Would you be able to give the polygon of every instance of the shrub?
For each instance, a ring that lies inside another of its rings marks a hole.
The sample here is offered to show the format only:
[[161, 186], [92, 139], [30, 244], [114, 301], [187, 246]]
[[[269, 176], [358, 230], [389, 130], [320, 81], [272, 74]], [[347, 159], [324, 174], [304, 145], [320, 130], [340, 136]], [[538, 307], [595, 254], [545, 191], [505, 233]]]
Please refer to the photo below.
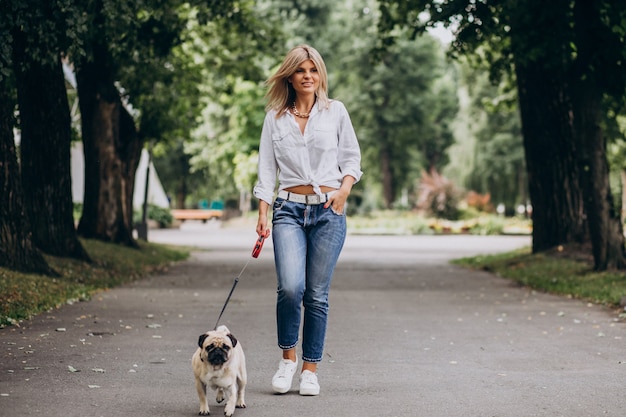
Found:
[[441, 175], [433, 168], [429, 173], [423, 171], [421, 179], [418, 186], [418, 191], [417, 208], [436, 217], [451, 220], [456, 220], [459, 216], [459, 211], [458, 206], [460, 193], [453, 182]]
[[502, 234], [505, 227], [506, 219], [502, 217], [498, 216], [489, 215], [489, 216], [482, 217], [477, 220], [470, 230], [470, 233], [477, 235], [497, 235]]
[[484, 194], [480, 194], [474, 191], [470, 191], [466, 194], [465, 199], [468, 207], [474, 208], [479, 211], [484, 212], [490, 213], [494, 211], [493, 206], [490, 201], [490, 193]]
[[[148, 205], [147, 218], [156, 222], [157, 222], [161, 228], [169, 227], [173, 222], [173, 217], [169, 209], [160, 207], [155, 205], [150, 204]], [[142, 210], [134, 210], [133, 215], [133, 220], [135, 224], [141, 223], [142, 219]]]

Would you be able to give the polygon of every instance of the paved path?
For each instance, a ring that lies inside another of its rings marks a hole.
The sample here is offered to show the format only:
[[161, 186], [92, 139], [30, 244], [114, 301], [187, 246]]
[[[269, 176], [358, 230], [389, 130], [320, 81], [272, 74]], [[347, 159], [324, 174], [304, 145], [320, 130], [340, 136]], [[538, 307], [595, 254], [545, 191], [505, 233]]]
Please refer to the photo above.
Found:
[[[626, 324], [615, 321], [615, 312], [581, 302], [532, 292], [485, 272], [472, 272], [447, 264], [450, 258], [508, 250], [529, 244], [526, 237], [389, 237], [349, 236], [337, 269], [331, 295], [331, 312], [325, 359], [318, 370], [323, 393], [318, 397], [300, 397], [295, 390], [285, 396], [272, 395], [269, 383], [279, 356], [275, 343], [274, 315], [275, 283], [270, 241], [259, 258], [250, 262], [222, 319], [243, 344], [248, 363], [247, 409], [234, 412], [237, 417], [371, 417], [386, 416], [452, 417], [623, 416], [626, 412]], [[188, 223], [179, 230], [150, 231], [149, 240], [200, 246], [190, 260], [137, 283], [98, 294], [92, 301], [73, 304], [41, 315], [17, 328], [0, 329], [0, 416], [92, 417], [161, 416], [173, 417], [197, 415], [198, 408], [190, 361], [198, 335], [212, 327], [235, 277], [249, 258], [255, 237], [252, 229], [220, 229], [218, 223], [204, 225]], [[224, 409], [211, 398], [212, 415], [222, 415]]]

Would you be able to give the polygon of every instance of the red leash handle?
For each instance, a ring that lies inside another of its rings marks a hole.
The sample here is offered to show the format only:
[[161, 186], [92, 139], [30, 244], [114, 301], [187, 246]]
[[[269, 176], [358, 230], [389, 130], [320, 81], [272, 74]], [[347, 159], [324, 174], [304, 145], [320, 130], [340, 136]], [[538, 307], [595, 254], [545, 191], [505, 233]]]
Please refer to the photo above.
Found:
[[[216, 329], [223, 314], [229, 302], [237, 284], [241, 276], [251, 260], [249, 259], [244, 266], [239, 274], [235, 279], [232, 287], [224, 305], [216, 322], [214, 329]], [[257, 259], [264, 244], [265, 236], [261, 235], [256, 242], [252, 252], [252, 257]]]
[[252, 257], [254, 258], [258, 258], [262, 249], [264, 243], [265, 237], [264, 235], [260, 235], [257, 241], [256, 242], [252, 252]]

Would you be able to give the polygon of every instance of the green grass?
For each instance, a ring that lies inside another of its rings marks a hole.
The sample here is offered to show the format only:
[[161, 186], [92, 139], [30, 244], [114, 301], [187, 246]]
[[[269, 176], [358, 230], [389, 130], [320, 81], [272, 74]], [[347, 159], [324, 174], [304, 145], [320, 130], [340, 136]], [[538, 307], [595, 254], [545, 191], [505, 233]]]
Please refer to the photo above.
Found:
[[530, 254], [530, 248], [517, 251], [495, 255], [480, 256], [455, 260], [455, 264], [474, 269], [480, 269], [495, 273], [502, 277], [513, 280], [522, 286], [528, 287], [538, 291], [579, 299], [612, 307], [619, 307], [622, 299], [626, 294], [626, 275], [622, 272], [595, 272], [588, 261], [577, 260], [551, 253]]
[[185, 249], [169, 247], [140, 241], [138, 250], [93, 240], [81, 240], [84, 246], [94, 262], [91, 264], [70, 259], [45, 256], [51, 267], [61, 275], [55, 278], [34, 274], [26, 274], [0, 268], [0, 327], [18, 324], [20, 320], [27, 319], [35, 315], [67, 303], [88, 299], [96, 292], [124, 284], [145, 276], [151, 272], [159, 270], [174, 262], [186, 259], [190, 255]]

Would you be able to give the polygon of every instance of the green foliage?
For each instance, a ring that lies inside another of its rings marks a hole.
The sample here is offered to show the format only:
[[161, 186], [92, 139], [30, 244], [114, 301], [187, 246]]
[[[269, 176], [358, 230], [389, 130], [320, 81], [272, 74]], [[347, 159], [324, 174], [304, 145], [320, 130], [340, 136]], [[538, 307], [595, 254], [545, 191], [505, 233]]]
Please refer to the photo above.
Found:
[[[474, 166], [466, 181], [467, 188], [483, 193], [490, 193], [495, 204], [502, 203], [512, 211], [519, 204], [526, 204], [527, 186], [524, 147], [516, 92], [510, 89], [507, 83], [501, 82], [497, 85], [489, 83], [483, 71], [483, 75], [474, 74], [471, 84], [471, 93], [474, 101], [473, 106], [475, 120], [483, 120], [476, 127], [475, 134], [476, 142], [474, 152]], [[478, 72], [481, 68], [472, 70], [466, 68], [467, 71]]]
[[194, 170], [201, 170], [210, 186], [221, 191], [220, 195], [212, 198], [238, 196], [240, 191], [249, 191], [256, 180], [256, 162], [255, 155], [258, 149], [261, 129], [265, 115], [263, 96], [265, 92], [260, 84], [239, 79], [234, 85], [229, 94], [221, 94], [216, 102], [206, 108], [203, 114], [203, 122], [193, 133], [194, 141], [186, 145], [185, 152], [191, 156], [190, 163]]
[[[393, 42], [396, 25], [408, 26], [418, 33], [438, 24], [442, 24], [453, 29], [456, 35], [451, 50], [457, 55], [473, 56], [477, 60], [489, 63], [492, 79], [498, 79], [505, 73], [513, 73], [514, 64], [533, 64], [540, 61], [546, 69], [568, 66], [570, 70], [584, 71], [580, 76], [591, 77], [612, 97], [623, 104], [626, 79], [623, 63], [626, 56], [625, 40], [626, 24], [626, 3], [609, 0], [601, 0], [589, 3], [566, 0], [546, 2], [530, 0], [479, 1], [471, 0], [416, 0], [408, 2], [403, 0], [380, 0], [381, 18], [379, 22], [379, 46], [383, 47]], [[593, 4], [592, 12], [597, 13], [598, 21], [588, 21], [592, 16], [581, 16], [593, 30], [584, 37], [579, 37], [576, 31], [581, 22], [576, 20], [576, 13], [586, 4]], [[577, 59], [581, 50], [593, 44], [593, 60], [587, 68], [578, 67]], [[421, 19], [417, 17], [422, 12], [426, 12], [427, 18]], [[480, 53], [473, 54], [485, 45], [489, 46]]]
[[194, 196], [197, 200], [211, 196], [207, 187], [210, 183], [202, 170], [191, 171], [190, 156], [184, 152], [185, 141], [181, 138], [174, 141], [169, 141], [166, 143], [158, 143], [153, 150], [153, 161], [163, 186], [173, 198], [172, 205], [176, 208], [185, 208], [185, 198], [191, 189], [199, 194]]
[[[169, 209], [163, 208], [152, 204], [148, 204], [147, 211], [147, 219], [155, 221], [162, 228], [171, 226], [173, 222], [173, 217]], [[136, 224], [141, 223], [143, 215], [142, 210], [133, 210], [133, 222]]]
[[18, 36], [26, 52], [33, 61], [45, 64], [56, 61], [61, 54], [78, 55], [82, 54], [82, 38], [86, 31], [86, 15], [77, 8], [73, 0], [3, 0], [1, 5], [0, 20], [0, 81], [9, 74], [12, 63], [12, 47], [16, 40], [14, 36]]
[[476, 235], [498, 235], [504, 232], [507, 219], [503, 217], [499, 216], [481, 216], [472, 221], [469, 227], [470, 233]]
[[[179, 129], [168, 135], [168, 143], [161, 144], [156, 152], [155, 161], [166, 189], [176, 197], [177, 205], [202, 199], [237, 199], [240, 188], [253, 182], [255, 173], [239, 165], [257, 149], [264, 112], [263, 89], [259, 83], [265, 76], [276, 49], [274, 44], [280, 37], [276, 16], [268, 15], [267, 2], [244, 2], [228, 9], [225, 2], [219, 2], [221, 6], [212, 5], [210, 14], [205, 14], [202, 8], [192, 10], [182, 44], [173, 51], [180, 63], [188, 63], [185, 71], [176, 70], [176, 82], [169, 88], [172, 98], [166, 95], [159, 100], [163, 107], [171, 112], [172, 127], [178, 125]], [[172, 112], [174, 98], [183, 103], [179, 111]], [[162, 112], [156, 112], [155, 118], [162, 117]]]
[[183, 260], [188, 257], [188, 253], [163, 246], [139, 241], [139, 250], [93, 240], [80, 241], [94, 262], [91, 264], [67, 258], [58, 258], [46, 256], [46, 260], [53, 269], [60, 273], [60, 277], [53, 279], [39, 275], [19, 273], [0, 268], [0, 327], [17, 323], [21, 320], [67, 303], [88, 299], [96, 292], [141, 278], [151, 271], [165, 267], [172, 262]]
[[[373, 61], [371, 52], [376, 40], [376, 26], [377, 22], [376, 1], [363, 1], [336, 13], [335, 19], [342, 21], [332, 30], [336, 32], [336, 45], [331, 53], [328, 66], [332, 72], [331, 89], [348, 107], [361, 143], [365, 176], [363, 180], [369, 184], [384, 183], [389, 205], [396, 202], [405, 190], [413, 191], [414, 182], [422, 170], [434, 167], [441, 168], [448, 162], [446, 149], [454, 142], [451, 124], [458, 109], [454, 68], [445, 59], [441, 45], [429, 35], [412, 40], [408, 31], [397, 31], [397, 42], [389, 47]], [[359, 37], [355, 39], [352, 33], [359, 33]]]
[[73, 202], [73, 217], [75, 222], [77, 223], [80, 219], [81, 215], [82, 215], [83, 205], [82, 203]]

